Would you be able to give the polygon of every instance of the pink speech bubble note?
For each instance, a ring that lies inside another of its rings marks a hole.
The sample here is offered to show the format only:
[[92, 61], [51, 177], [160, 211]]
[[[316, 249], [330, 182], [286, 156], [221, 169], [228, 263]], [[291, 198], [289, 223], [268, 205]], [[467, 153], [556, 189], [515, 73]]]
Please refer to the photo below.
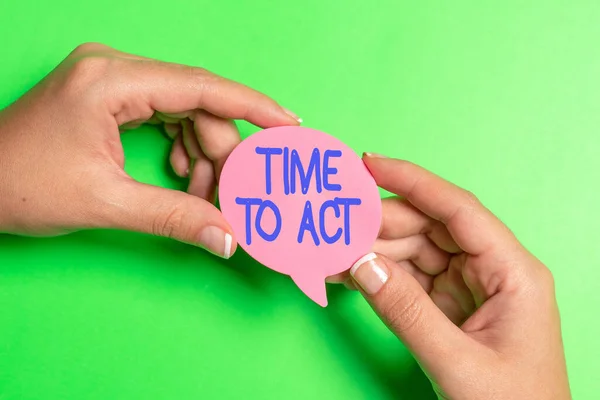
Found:
[[324, 278], [348, 270], [357, 259], [369, 252], [378, 235], [381, 221], [381, 202], [376, 184], [363, 162], [350, 148], [336, 138], [319, 131], [302, 127], [279, 127], [264, 130], [252, 135], [237, 146], [226, 161], [220, 178], [219, 197], [222, 212], [232, 227], [238, 242], [254, 259], [273, 270], [291, 276], [296, 285], [310, 298], [322, 306], [328, 305]]

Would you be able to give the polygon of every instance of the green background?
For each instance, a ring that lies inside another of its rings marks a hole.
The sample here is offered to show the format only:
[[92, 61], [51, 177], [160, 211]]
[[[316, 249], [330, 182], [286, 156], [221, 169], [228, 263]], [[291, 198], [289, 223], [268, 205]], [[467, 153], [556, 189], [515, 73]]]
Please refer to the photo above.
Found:
[[[358, 151], [372, 151], [412, 160], [475, 192], [555, 274], [570, 377], [575, 399], [595, 398], [600, 391], [600, 359], [597, 345], [600, 266], [598, 187], [600, 175], [600, 3], [596, 1], [395, 1], [315, 0], [293, 1], [245, 0], [98, 1], [1, 0], [0, 5], [0, 107], [4, 107], [35, 84], [81, 42], [99, 41], [127, 52], [204, 67], [268, 93], [303, 117], [306, 125], [334, 134]], [[227, 263], [198, 250], [172, 241], [123, 232], [84, 232], [60, 238], [34, 239], [0, 236], [0, 399], [126, 399], [257, 398], [268, 399], [431, 398], [432, 392], [427, 381], [403, 346], [385, 329], [358, 294], [329, 287], [330, 306], [323, 310], [302, 295], [288, 278], [269, 271], [240, 252]], [[124, 134], [128, 171], [139, 180], [176, 188], [185, 184], [173, 178], [166, 164], [169, 142], [153, 127]], [[249, 125], [240, 125], [245, 136], [257, 130]]]

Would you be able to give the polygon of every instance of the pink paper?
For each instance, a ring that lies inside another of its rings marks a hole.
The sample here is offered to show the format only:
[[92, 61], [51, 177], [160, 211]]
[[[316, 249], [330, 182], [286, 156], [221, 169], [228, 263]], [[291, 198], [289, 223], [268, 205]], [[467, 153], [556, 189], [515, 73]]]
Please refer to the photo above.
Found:
[[349, 269], [355, 261], [370, 251], [378, 235], [381, 221], [381, 202], [376, 184], [362, 161], [350, 148], [334, 137], [316, 130], [300, 127], [279, 127], [260, 131], [242, 142], [229, 157], [223, 169], [220, 180], [219, 196], [222, 212], [233, 228], [238, 243], [257, 261], [278, 272], [289, 275], [300, 289], [310, 298], [322, 306], [327, 306], [325, 278]]

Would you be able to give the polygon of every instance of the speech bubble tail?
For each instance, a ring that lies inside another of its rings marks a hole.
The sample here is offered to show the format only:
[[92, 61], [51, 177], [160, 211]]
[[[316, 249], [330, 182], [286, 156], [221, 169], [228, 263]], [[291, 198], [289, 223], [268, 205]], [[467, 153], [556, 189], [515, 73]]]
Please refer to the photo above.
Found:
[[301, 291], [308, 297], [316, 303], [325, 308], [328, 304], [325, 280], [324, 279], [316, 278], [313, 276], [299, 275], [301, 276], [292, 276], [292, 279]]

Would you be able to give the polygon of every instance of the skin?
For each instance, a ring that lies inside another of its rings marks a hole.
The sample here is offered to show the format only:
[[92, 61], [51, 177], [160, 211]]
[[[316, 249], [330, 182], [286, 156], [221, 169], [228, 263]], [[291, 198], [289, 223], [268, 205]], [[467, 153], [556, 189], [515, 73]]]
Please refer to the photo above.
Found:
[[[199, 68], [161, 62], [120, 52], [103, 45], [91, 43], [80, 46], [40, 83], [0, 114], [0, 232], [28, 235], [59, 235], [86, 228], [117, 228], [169, 237], [206, 248], [216, 254], [226, 256], [233, 254], [237, 245], [231, 228], [214, 204], [217, 180], [226, 158], [241, 140], [232, 119], [243, 119], [263, 128], [285, 125], [299, 125], [297, 117], [263, 94]], [[170, 162], [180, 176], [190, 176], [188, 194], [143, 184], [135, 181], [125, 173], [123, 149], [120, 140], [120, 132], [147, 122], [162, 125], [174, 141]], [[232, 238], [228, 254], [224, 251], [226, 233]]]
[[[90, 228], [123, 229], [164, 236], [203, 247], [223, 257], [235, 252], [236, 242], [230, 227], [213, 204], [218, 177], [228, 155], [240, 141], [233, 119], [243, 119], [263, 128], [299, 124], [299, 118], [263, 94], [199, 68], [161, 62], [123, 53], [99, 44], [87, 44], [79, 47], [39, 84], [0, 114], [0, 232], [32, 236], [53, 236]], [[330, 282], [344, 282], [349, 289], [358, 288], [381, 318], [415, 356], [441, 399], [570, 399], [553, 279], [548, 269], [519, 243], [512, 233], [471, 194], [409, 162], [366, 154], [363, 159], [379, 186], [400, 196], [383, 200], [383, 219], [381, 232], [374, 249], [376, 257], [348, 273], [329, 278]], [[145, 123], [160, 124], [174, 141], [170, 159], [176, 174], [189, 178], [188, 194], [136, 182], [123, 171], [124, 156], [119, 133]], [[377, 267], [387, 278], [374, 286], [370, 269]], [[222, 248], [225, 233], [234, 238], [228, 253]]]
[[[331, 281], [344, 282], [358, 288], [375, 311], [413, 354], [441, 399], [571, 399], [566, 369], [559, 316], [552, 275], [544, 265], [523, 247], [508, 228], [477, 200], [474, 195], [409, 162], [366, 153], [363, 159], [379, 186], [399, 196], [383, 200], [383, 219], [380, 237], [374, 247], [375, 259], [353, 268], [353, 273], [330, 277]], [[378, 268], [388, 276], [384, 283], [369, 273], [373, 267]]]

